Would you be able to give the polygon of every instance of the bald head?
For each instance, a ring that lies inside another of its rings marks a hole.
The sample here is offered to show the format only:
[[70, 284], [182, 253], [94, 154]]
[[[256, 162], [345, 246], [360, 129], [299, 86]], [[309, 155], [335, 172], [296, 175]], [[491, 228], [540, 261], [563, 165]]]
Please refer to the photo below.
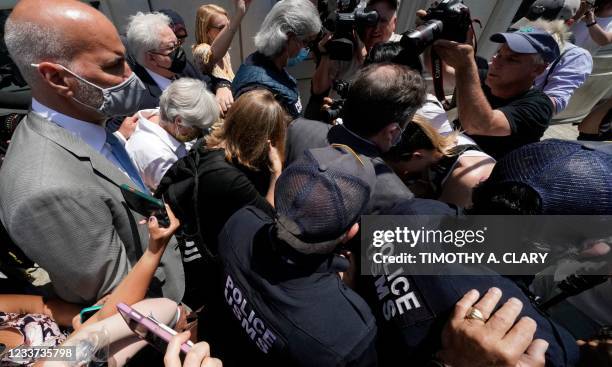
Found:
[[9, 53], [30, 85], [36, 84], [40, 77], [37, 72], [30, 64], [45, 61], [55, 62], [70, 67], [78, 54], [90, 51], [98, 47], [110, 48], [112, 52], [119, 52], [121, 45], [116, 29], [110, 21], [101, 13], [92, 7], [79, 1], [71, 0], [21, 0], [13, 10], [5, 25], [5, 40]]
[[387, 63], [380, 63], [366, 66], [358, 71], [350, 88], [343, 108], [344, 122], [352, 131], [364, 137], [370, 137], [378, 133], [388, 125], [394, 123], [401, 125], [405, 124], [425, 101], [425, 84], [419, 73], [403, 65]]

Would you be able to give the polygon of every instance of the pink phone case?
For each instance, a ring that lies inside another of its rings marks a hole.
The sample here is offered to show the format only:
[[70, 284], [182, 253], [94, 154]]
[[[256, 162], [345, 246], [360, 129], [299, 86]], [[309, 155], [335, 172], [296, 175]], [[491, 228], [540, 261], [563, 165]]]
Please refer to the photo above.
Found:
[[[173, 336], [177, 334], [177, 332], [168, 326], [150, 317], [146, 317], [141, 314], [129, 306], [123, 303], [119, 303], [116, 307], [130, 328], [140, 337], [156, 347], [161, 348], [163, 347], [159, 344], [160, 340], [166, 346]], [[186, 354], [193, 347], [193, 343], [190, 340], [181, 344], [181, 351]]]

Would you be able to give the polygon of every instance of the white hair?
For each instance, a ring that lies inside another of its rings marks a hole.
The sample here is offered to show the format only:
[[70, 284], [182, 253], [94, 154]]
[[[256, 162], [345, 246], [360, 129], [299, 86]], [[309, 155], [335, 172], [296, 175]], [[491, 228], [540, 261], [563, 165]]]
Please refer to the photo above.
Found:
[[284, 49], [290, 32], [294, 34], [298, 37], [304, 37], [319, 32], [321, 28], [321, 23], [317, 9], [309, 0], [282, 0], [274, 5], [274, 6], [265, 18], [254, 40], [255, 46], [259, 52], [269, 57], [275, 56], [281, 53]]
[[166, 123], [173, 123], [177, 117], [180, 117], [183, 125], [198, 128], [204, 130], [210, 127], [219, 117], [220, 111], [214, 95], [206, 89], [206, 84], [200, 80], [189, 78], [180, 78], [170, 84], [168, 88], [164, 90], [160, 98], [160, 119]]
[[571, 35], [568, 27], [563, 20], [559, 20], [549, 21], [541, 19], [540, 19], [526, 23], [523, 27], [531, 27], [543, 30], [550, 34], [554, 38], [558, 45], [561, 52], [564, 50], [566, 42], [569, 42]]
[[150, 13], [146, 13], [138, 12], [137, 14], [130, 17], [127, 29], [127, 41], [129, 51], [135, 56], [136, 60], [139, 64], [144, 65], [145, 57], [146, 52], [158, 49], [161, 44], [161, 40], [159, 36], [161, 30], [171, 25], [171, 19], [166, 15], [158, 12]]
[[42, 61], [48, 61], [58, 63], [70, 68], [72, 58], [78, 49], [67, 43], [60, 29], [61, 28], [23, 21], [16, 21], [9, 17], [5, 23], [4, 32], [4, 40], [7, 49], [13, 61], [17, 66], [25, 79], [31, 87], [40, 77], [37, 69], [31, 66], [31, 64], [36, 64]]

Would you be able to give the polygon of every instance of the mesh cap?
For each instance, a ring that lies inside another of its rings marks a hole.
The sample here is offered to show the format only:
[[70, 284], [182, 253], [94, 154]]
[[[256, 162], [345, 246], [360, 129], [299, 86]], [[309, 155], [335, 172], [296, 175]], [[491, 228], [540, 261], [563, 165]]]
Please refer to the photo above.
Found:
[[604, 152], [590, 149], [585, 147], [579, 143], [559, 140], [546, 140], [541, 142], [528, 145], [518, 149], [508, 154], [497, 163], [490, 177], [484, 184], [489, 185], [496, 185], [506, 183], [522, 183], [534, 189], [540, 197], [542, 202], [542, 214], [612, 214], [612, 155]]
[[364, 212], [374, 186], [376, 177], [372, 163], [366, 158], [360, 157], [345, 145], [334, 145], [329, 147], [309, 150], [299, 159], [285, 169], [277, 181], [275, 193], [275, 206], [278, 214], [277, 227], [277, 234], [279, 238], [300, 252], [308, 254], [321, 254], [333, 251], [343, 236]]

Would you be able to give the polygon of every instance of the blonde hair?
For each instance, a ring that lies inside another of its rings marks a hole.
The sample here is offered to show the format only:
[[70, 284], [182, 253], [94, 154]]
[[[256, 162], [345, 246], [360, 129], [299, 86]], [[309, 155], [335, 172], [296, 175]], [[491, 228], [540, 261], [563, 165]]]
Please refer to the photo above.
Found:
[[199, 7], [196, 14], [195, 31], [196, 42], [193, 48], [202, 43], [210, 44], [213, 42], [209, 38], [208, 33], [213, 16], [218, 15], [222, 15], [228, 17], [228, 14], [226, 10], [219, 6], [214, 4], [207, 4]]
[[269, 90], [254, 90], [243, 94], [236, 100], [228, 112], [224, 122], [215, 124], [212, 132], [206, 139], [206, 145], [208, 149], [224, 149], [226, 159], [230, 162], [236, 160], [241, 164], [251, 169], [257, 170], [265, 166], [268, 160], [268, 140], [278, 149], [280, 156], [284, 158], [284, 151], [286, 132], [290, 119], [281, 105]]
[[417, 149], [433, 150], [437, 155], [450, 157], [456, 155], [457, 136], [461, 133], [459, 131], [455, 131], [445, 136], [441, 135], [431, 124], [428, 119], [418, 115], [415, 115], [408, 124], [404, 130], [402, 140], [399, 145], [394, 147], [385, 155], [385, 159], [396, 162], [404, 160], [412, 155]]
[[429, 120], [419, 115], [415, 115], [411, 122], [417, 125], [429, 140], [435, 150], [445, 156], [455, 156], [454, 149], [457, 143], [457, 138], [460, 132], [456, 130], [445, 136], [442, 135], [434, 128]]

